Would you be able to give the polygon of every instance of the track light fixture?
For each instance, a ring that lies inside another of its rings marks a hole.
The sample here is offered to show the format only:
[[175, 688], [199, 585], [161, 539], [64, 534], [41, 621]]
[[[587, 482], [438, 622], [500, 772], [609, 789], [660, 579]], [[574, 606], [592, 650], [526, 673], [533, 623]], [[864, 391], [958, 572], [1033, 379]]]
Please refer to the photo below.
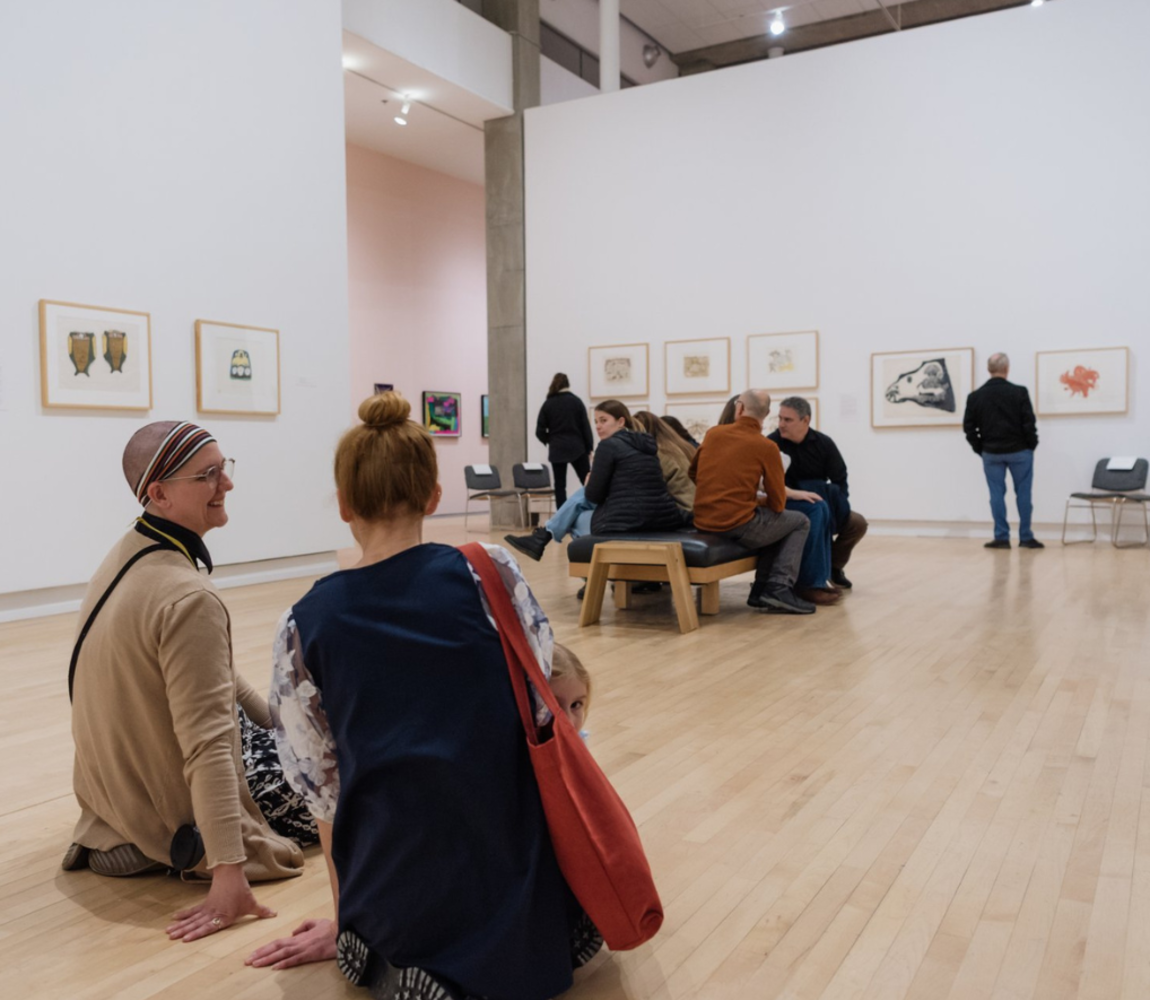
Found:
[[1031, 0], [1030, 6], [1035, 7], [1039, 7], [1044, 4], [1045, 0]]
[[403, 103], [400, 114], [396, 115], [393, 120], [397, 125], [404, 126], [407, 124], [407, 118], [409, 114], [411, 106], [411, 102], [409, 96], [405, 94]]
[[769, 25], [769, 31], [772, 36], [779, 36], [785, 32], [786, 26], [783, 20], [781, 12], [776, 11], [772, 20]]

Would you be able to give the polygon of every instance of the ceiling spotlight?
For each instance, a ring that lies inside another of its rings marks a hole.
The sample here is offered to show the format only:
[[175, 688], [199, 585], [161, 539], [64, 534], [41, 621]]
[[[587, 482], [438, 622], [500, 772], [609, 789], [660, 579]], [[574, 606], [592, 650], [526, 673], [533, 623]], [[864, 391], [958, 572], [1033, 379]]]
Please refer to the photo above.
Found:
[[405, 94], [403, 96], [404, 101], [400, 113], [393, 118], [394, 122], [400, 126], [404, 126], [408, 123], [407, 120], [411, 107], [411, 101], [409, 95]]
[[770, 23], [769, 27], [769, 31], [772, 36], [778, 36], [785, 32], [786, 28], [785, 24], [780, 13], [776, 13], [773, 19]]
[[652, 68], [662, 54], [662, 50], [657, 44], [647, 43], [642, 47], [642, 57], [644, 65], [648, 68]]
[[1045, 0], [1031, 0], [1030, 5], [1034, 7], [1039, 7], [1044, 4]]
[[406, 100], [402, 107], [401, 114], [405, 116], [410, 113], [410, 102]]

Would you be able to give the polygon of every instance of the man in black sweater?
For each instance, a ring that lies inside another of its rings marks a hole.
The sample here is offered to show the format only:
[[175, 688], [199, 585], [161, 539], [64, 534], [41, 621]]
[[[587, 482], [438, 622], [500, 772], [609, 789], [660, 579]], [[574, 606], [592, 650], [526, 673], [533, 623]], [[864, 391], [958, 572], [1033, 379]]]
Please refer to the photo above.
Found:
[[846, 464], [832, 438], [810, 427], [812, 412], [809, 402], [800, 396], [785, 398], [779, 405], [778, 428], [768, 436], [790, 460], [785, 476], [786, 487], [795, 490], [805, 490], [819, 494], [829, 504], [835, 533], [831, 549], [831, 582], [839, 588], [848, 589], [853, 585], [843, 572], [853, 549], [867, 532], [869, 522], [850, 507]]
[[1027, 388], [1008, 382], [1009, 359], [1005, 353], [996, 353], [988, 359], [989, 381], [969, 395], [964, 418], [964, 433], [973, 450], [981, 456], [990, 493], [990, 502], [994, 523], [994, 539], [984, 546], [995, 549], [1010, 549], [1006, 503], [1006, 473], [1009, 468], [1014, 487], [1020, 522], [1019, 529], [1020, 548], [1043, 549], [1044, 544], [1034, 538], [1031, 526], [1032, 502], [1033, 454], [1038, 442], [1035, 416]]

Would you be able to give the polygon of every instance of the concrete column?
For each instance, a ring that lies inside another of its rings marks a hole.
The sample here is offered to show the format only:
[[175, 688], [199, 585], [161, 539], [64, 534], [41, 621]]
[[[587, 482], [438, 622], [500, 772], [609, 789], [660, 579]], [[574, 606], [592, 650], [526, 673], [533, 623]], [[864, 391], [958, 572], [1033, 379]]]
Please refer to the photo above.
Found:
[[599, 0], [600, 28], [600, 91], [604, 93], [620, 90], [620, 0]]
[[[527, 459], [528, 426], [526, 368], [525, 241], [524, 186], [524, 109], [540, 104], [539, 0], [489, 0], [485, 16], [511, 34], [515, 115], [485, 123], [485, 159], [488, 328], [488, 375], [490, 414], [489, 460], [500, 471], [505, 487], [511, 487], [512, 466]], [[521, 526], [521, 510], [517, 501], [492, 502], [492, 525]]]

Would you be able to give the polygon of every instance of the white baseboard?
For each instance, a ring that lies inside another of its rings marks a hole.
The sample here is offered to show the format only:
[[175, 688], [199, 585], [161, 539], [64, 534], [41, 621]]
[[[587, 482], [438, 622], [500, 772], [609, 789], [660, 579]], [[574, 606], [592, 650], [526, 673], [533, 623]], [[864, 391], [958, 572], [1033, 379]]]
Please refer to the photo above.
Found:
[[[223, 589], [311, 576], [325, 575], [338, 569], [337, 554], [333, 551], [215, 567], [211, 579], [217, 588]], [[80, 584], [0, 595], [0, 623], [76, 612], [80, 607], [87, 584]]]

